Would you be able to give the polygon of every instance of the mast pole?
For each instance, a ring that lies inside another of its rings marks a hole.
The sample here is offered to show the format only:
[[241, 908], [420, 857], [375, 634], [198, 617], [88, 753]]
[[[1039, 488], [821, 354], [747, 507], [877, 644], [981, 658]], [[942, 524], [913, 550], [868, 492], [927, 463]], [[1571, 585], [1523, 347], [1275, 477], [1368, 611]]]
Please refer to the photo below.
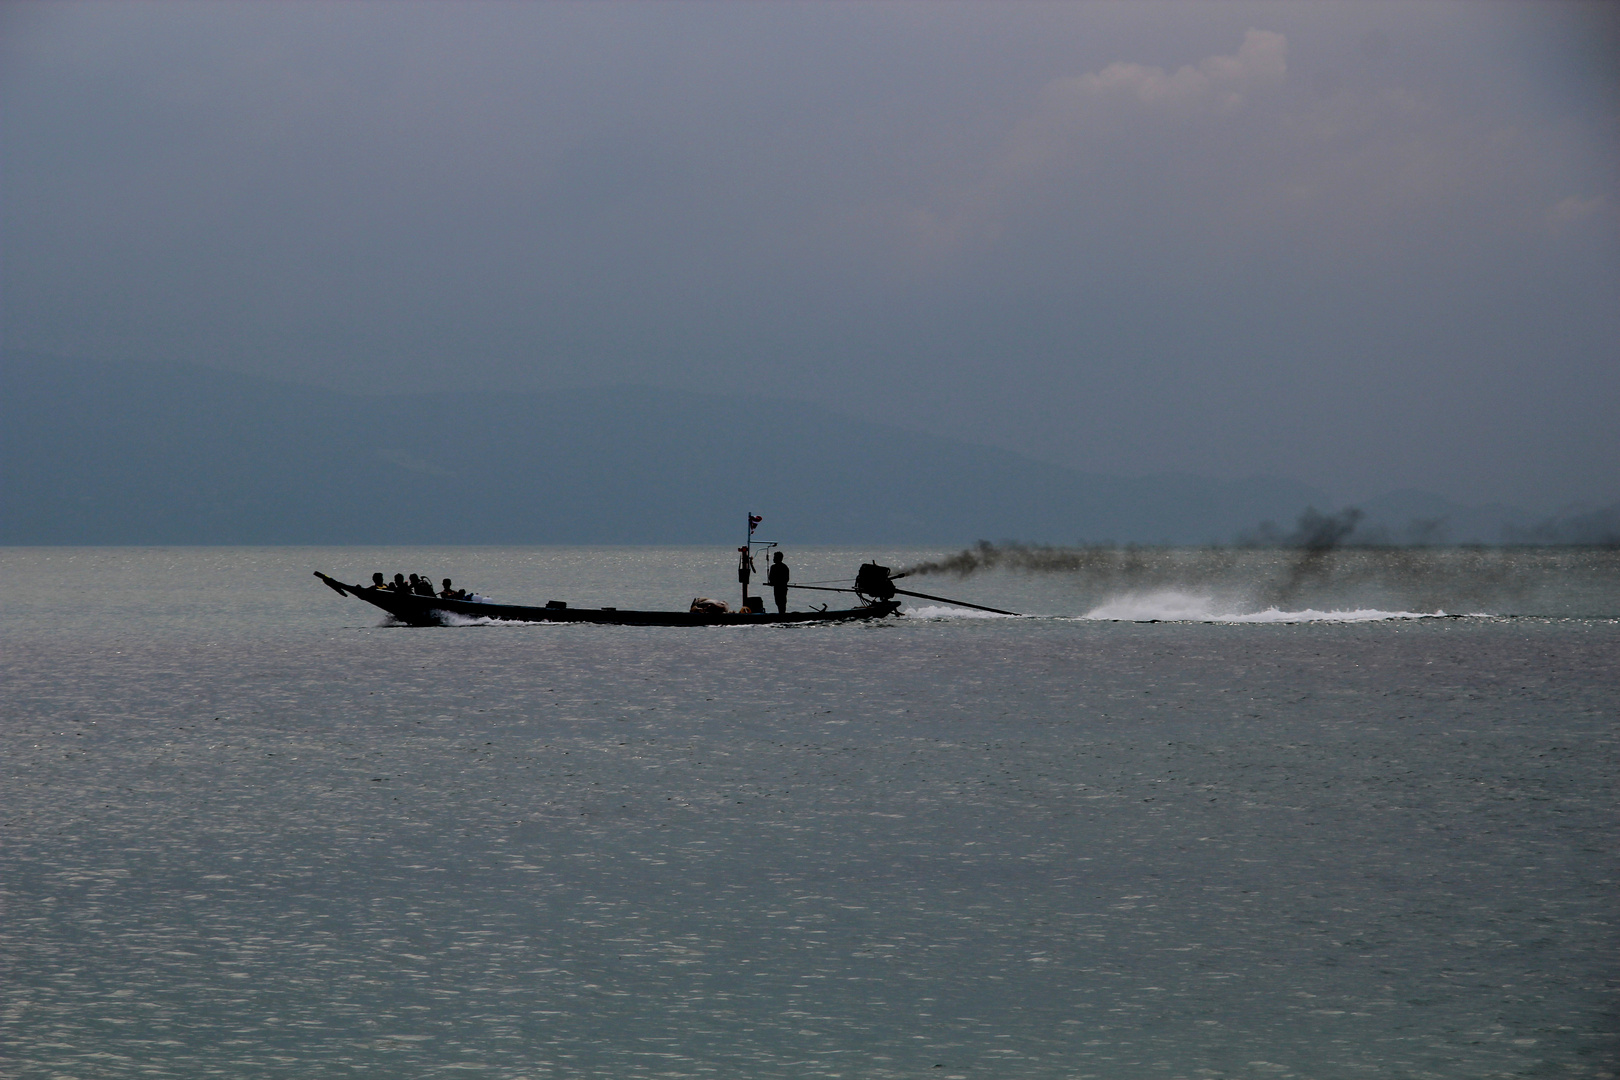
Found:
[[738, 574], [742, 592], [740, 610], [746, 609], [748, 605], [750, 580], [752, 567], [752, 535], [761, 518], [753, 515], [751, 511], [747, 513], [747, 531], [745, 537], [745, 543], [739, 550], [739, 567]]

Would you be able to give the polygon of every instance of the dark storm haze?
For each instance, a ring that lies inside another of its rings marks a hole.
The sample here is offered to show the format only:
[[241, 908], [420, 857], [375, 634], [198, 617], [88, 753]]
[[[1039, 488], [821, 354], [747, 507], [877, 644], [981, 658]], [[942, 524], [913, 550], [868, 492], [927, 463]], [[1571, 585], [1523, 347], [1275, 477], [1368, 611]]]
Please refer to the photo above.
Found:
[[[858, 417], [1112, 476], [1286, 477], [1319, 490], [1334, 507], [1414, 488], [1463, 504], [1505, 503], [1538, 515], [1620, 499], [1620, 225], [1616, 15], [1604, 4], [11, 4], [0, 10], [0, 133], [3, 343], [8, 351], [115, 362], [180, 362], [375, 395], [637, 386], [804, 401]], [[990, 521], [958, 542], [1013, 535]]]

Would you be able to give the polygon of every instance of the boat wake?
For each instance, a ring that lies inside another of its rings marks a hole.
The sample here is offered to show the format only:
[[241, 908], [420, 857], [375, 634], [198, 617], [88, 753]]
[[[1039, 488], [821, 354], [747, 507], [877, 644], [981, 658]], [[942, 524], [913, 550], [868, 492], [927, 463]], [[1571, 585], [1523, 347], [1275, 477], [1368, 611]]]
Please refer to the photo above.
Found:
[[1086, 621], [1228, 623], [1237, 624], [1351, 623], [1464, 617], [1441, 610], [1427, 611], [1391, 610], [1375, 608], [1286, 610], [1273, 605], [1262, 608], [1233, 599], [1220, 599], [1212, 595], [1172, 589], [1120, 593], [1081, 615], [1012, 616], [945, 605], [906, 606], [901, 613], [912, 619], [939, 620], [1029, 618]]
[[[445, 611], [438, 614], [440, 625], [451, 627], [480, 627], [484, 626], [499, 627], [549, 626], [558, 624], [542, 621], [525, 621], [506, 619], [496, 619], [485, 616], [475, 617]], [[389, 628], [414, 626], [414, 624], [388, 615], [377, 625]]]
[[506, 619], [497, 619], [486, 616], [474, 617], [454, 612], [442, 612], [440, 616], [443, 625], [455, 627], [488, 626], [534, 626], [557, 625], [543, 620], [525, 621]]
[[1242, 611], [1243, 605], [1227, 601], [1219, 601], [1210, 596], [1171, 590], [1160, 590], [1146, 593], [1126, 593], [1113, 598], [1085, 613], [1081, 618], [1096, 621], [1246, 623], [1364, 622], [1457, 617], [1442, 610], [1428, 612], [1394, 611], [1371, 608], [1322, 610], [1311, 608], [1297, 610], [1282, 610], [1274, 606], [1256, 611]]

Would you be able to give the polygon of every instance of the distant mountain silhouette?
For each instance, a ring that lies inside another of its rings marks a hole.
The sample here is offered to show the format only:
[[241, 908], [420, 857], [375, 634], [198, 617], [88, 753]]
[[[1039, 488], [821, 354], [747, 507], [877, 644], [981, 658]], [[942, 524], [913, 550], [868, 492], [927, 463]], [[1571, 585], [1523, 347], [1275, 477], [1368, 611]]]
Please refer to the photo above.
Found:
[[588, 389], [553, 393], [358, 397], [185, 365], [115, 364], [8, 353], [0, 363], [0, 544], [732, 543], [745, 509], [764, 514], [763, 536], [795, 543], [964, 543], [983, 538], [1053, 542], [1197, 543], [1227, 540], [1261, 519], [1291, 521], [1307, 504], [1328, 505], [1322, 492], [1286, 479], [1219, 481], [1185, 475], [1127, 479], [1082, 473], [1004, 451], [859, 421], [820, 407], [781, 400], [719, 397], [642, 388]]

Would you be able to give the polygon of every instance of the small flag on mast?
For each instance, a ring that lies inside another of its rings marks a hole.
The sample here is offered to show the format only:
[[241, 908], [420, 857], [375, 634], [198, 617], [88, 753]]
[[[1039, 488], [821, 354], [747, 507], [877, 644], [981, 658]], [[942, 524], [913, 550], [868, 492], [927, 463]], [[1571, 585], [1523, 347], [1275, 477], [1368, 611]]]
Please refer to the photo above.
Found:
[[749, 526], [748, 531], [751, 536], [758, 524], [763, 520], [762, 516], [757, 516], [750, 513], [748, 517]]

